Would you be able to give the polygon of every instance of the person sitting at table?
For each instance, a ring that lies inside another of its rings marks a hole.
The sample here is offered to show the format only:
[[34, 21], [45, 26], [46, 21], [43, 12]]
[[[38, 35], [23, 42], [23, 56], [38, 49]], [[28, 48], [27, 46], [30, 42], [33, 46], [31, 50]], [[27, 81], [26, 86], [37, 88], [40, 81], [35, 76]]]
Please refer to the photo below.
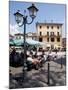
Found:
[[40, 68], [39, 67], [40, 62], [35, 56], [31, 55], [30, 54], [27, 58], [27, 64], [29, 68], [30, 64], [32, 66], [36, 69]]

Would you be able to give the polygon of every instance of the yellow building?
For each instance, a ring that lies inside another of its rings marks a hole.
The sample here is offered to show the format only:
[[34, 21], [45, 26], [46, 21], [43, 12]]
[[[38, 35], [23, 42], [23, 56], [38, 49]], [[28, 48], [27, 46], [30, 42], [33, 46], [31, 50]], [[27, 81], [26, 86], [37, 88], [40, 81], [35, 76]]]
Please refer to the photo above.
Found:
[[44, 43], [45, 44], [41, 46], [45, 49], [51, 48], [49, 49], [61, 48], [62, 46], [62, 24], [60, 23], [36, 23], [37, 35], [37, 40], [39, 40], [39, 41]]

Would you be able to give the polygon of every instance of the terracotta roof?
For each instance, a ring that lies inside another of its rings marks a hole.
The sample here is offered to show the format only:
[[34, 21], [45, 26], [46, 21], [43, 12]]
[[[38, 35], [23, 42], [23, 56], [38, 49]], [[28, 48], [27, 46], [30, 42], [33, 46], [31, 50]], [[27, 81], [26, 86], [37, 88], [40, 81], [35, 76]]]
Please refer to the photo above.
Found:
[[16, 33], [18, 34], [14, 34], [17, 35], [24, 35], [21, 33]]
[[15, 37], [13, 35], [9, 34], [9, 37]]
[[63, 25], [63, 23], [57, 23], [53, 22], [47, 23], [49, 22], [43, 23], [41, 23], [37, 22], [36, 25]]
[[31, 33], [35, 36], [37, 36], [37, 33]]

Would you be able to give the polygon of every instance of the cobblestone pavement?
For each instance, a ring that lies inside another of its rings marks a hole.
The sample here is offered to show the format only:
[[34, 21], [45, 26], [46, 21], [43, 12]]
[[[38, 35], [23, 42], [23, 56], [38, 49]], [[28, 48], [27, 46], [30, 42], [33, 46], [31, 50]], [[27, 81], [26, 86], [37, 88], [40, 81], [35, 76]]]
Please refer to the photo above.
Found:
[[66, 59], [64, 59], [66, 58], [62, 59], [62, 63], [63, 61], [62, 65], [63, 65], [61, 69], [61, 59], [54, 61], [50, 61], [50, 67], [49, 78], [50, 84], [49, 85], [47, 84], [48, 80], [48, 63], [46, 62], [43, 67], [38, 70], [36, 70], [32, 69], [31, 71], [27, 71], [26, 76], [25, 75], [26, 79], [23, 83], [22, 78], [23, 78], [22, 75], [23, 77], [22, 72], [22, 67], [16, 68], [10, 67], [11, 72], [10, 77], [10, 86], [9, 84], [10, 88], [27, 88], [36, 87], [40, 87], [55, 86], [62, 86], [66, 85]]

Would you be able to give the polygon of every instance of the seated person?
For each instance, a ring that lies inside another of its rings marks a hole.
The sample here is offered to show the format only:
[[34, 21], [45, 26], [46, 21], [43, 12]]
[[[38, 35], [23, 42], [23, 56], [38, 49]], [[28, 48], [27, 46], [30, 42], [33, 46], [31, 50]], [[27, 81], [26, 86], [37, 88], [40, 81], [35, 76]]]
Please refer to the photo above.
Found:
[[31, 55], [27, 55], [27, 70], [31, 70], [33, 67], [33, 60]]
[[32, 56], [33, 60], [33, 63], [36, 64], [40, 64], [40, 61], [36, 55], [34, 55]]
[[27, 64], [28, 68], [32, 67], [31, 68], [39, 69], [40, 63], [40, 61], [33, 55], [29, 55], [27, 58]]
[[27, 61], [29, 61], [31, 63], [35, 64], [39, 63], [39, 60], [32, 55], [30, 55], [27, 57]]
[[34, 63], [33, 62], [32, 55], [28, 55], [27, 57], [27, 61]]

